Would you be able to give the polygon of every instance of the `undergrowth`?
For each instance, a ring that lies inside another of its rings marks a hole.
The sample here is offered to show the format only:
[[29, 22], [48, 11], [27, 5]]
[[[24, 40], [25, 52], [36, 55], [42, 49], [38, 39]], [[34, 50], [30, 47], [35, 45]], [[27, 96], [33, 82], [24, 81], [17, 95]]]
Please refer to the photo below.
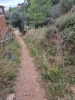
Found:
[[5, 45], [0, 45], [0, 99], [3, 100], [4, 100], [5, 97], [7, 93], [12, 92], [10, 91], [15, 91], [13, 90], [14, 82], [16, 78], [17, 67], [19, 66], [20, 61], [19, 57], [20, 59], [20, 47], [16, 39], [12, 40], [14, 41], [9, 41], [4, 44]]

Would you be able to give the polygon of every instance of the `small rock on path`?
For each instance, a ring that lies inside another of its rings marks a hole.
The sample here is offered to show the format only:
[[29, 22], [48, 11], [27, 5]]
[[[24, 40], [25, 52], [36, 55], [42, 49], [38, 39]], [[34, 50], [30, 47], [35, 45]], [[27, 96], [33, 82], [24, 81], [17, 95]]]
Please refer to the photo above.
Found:
[[12, 94], [8, 94], [6, 98], [6, 100], [14, 100], [15, 98], [15, 94], [14, 93]]

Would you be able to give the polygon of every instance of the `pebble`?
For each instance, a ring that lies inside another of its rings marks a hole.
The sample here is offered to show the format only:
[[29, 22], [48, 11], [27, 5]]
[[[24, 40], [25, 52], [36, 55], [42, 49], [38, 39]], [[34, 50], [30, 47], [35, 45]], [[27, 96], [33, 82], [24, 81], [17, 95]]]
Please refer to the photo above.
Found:
[[26, 93], [23, 94], [26, 96], [28, 96], [28, 94]]
[[36, 89], [36, 92], [39, 92], [39, 89]]
[[9, 94], [6, 99], [7, 100], [14, 100], [15, 96], [14, 92], [13, 94]]

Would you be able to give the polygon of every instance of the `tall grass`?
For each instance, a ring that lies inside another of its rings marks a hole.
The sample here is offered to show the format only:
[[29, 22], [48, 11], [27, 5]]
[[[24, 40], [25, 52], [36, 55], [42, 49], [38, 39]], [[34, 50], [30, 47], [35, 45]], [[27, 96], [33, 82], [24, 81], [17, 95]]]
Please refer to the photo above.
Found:
[[[20, 47], [16, 39], [12, 40], [14, 41], [9, 41], [4, 44], [4, 46], [0, 45], [0, 97], [4, 100], [6, 94], [11, 91], [12, 87], [13, 89], [14, 82], [16, 75], [17, 68], [19, 65], [20, 61], [19, 57], [20, 59]], [[7, 54], [9, 53], [7, 52], [11, 52], [12, 56], [13, 54], [13, 59], [11, 58], [9, 59]]]

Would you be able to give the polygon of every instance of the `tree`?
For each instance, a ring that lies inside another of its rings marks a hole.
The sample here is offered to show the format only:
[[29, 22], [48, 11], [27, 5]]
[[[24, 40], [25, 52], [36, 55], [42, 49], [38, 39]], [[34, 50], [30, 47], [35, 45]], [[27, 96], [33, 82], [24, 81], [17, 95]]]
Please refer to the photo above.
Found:
[[11, 20], [11, 25], [12, 23], [13, 27], [16, 27], [14, 28], [18, 27], [20, 32], [22, 32], [23, 35], [24, 33], [24, 25], [23, 20], [21, 16], [18, 12], [14, 12], [12, 15]]
[[47, 17], [48, 19], [50, 15], [51, 5], [51, 1], [49, 0], [43, 0], [37, 1], [39, 0], [30, 0], [30, 8], [29, 6], [27, 17], [29, 17], [30, 20], [35, 21], [36, 25], [37, 23], [41, 23], [47, 21]]

